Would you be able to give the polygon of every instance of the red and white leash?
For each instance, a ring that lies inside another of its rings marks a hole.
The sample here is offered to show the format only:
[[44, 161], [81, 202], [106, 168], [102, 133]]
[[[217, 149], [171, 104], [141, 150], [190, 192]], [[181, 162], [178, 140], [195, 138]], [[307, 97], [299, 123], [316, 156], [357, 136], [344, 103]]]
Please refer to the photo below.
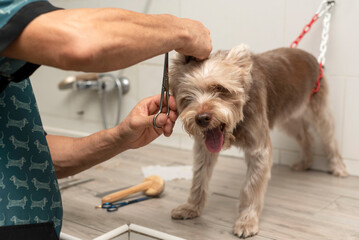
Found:
[[320, 53], [318, 59], [317, 58], [320, 68], [320, 73], [318, 77], [316, 82], [316, 86], [313, 90], [311, 96], [312, 98], [312, 95], [319, 91], [320, 85], [320, 80], [322, 79], [323, 75], [323, 69], [325, 62], [325, 54], [327, 50], [327, 43], [328, 41], [330, 24], [331, 14], [330, 9], [335, 5], [335, 1], [333, 1], [323, 0], [320, 4], [320, 5], [317, 11], [310, 21], [303, 29], [301, 33], [296, 39], [296, 40], [291, 43], [290, 47], [292, 48], [296, 48], [301, 40], [304, 36], [311, 28], [311, 27], [320, 17], [324, 15], [323, 24], [322, 36], [322, 40], [320, 46]]

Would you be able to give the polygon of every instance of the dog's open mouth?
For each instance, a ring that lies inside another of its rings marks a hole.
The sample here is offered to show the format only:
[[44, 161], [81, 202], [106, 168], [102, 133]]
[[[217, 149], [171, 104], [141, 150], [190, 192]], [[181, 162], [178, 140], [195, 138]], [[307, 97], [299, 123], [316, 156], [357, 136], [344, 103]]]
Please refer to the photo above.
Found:
[[211, 129], [205, 131], [205, 143], [208, 150], [209, 151], [212, 153], [217, 153], [221, 151], [224, 141], [224, 134], [225, 124], [221, 124], [221, 125], [215, 128]]

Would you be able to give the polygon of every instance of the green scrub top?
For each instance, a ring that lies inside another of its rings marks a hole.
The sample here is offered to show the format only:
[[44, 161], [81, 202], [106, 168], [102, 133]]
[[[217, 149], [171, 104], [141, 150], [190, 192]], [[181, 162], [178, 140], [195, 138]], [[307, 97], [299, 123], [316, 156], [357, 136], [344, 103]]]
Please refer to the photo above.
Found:
[[[61, 229], [63, 215], [61, 198], [57, 180], [42, 124], [32, 87], [29, 78], [19, 79], [19, 75], [23, 77], [32, 73], [39, 66], [18, 60], [0, 57], [0, 82], [3, 86], [0, 92], [0, 226], [19, 225], [36, 223], [53, 222], [58, 237]], [[31, 20], [40, 14], [57, 9], [46, 1], [16, 0], [12, 1], [0, 0], [0, 52], [16, 38]]]

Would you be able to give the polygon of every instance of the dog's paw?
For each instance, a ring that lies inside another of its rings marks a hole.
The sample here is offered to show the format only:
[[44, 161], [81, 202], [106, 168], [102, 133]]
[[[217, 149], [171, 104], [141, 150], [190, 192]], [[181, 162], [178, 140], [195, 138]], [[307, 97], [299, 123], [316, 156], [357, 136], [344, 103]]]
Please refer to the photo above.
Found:
[[345, 177], [349, 176], [349, 173], [348, 173], [344, 164], [345, 163], [340, 162], [339, 163], [333, 164], [330, 166], [330, 170], [331, 174], [335, 175], [333, 176], [341, 177]]
[[291, 165], [291, 169], [295, 171], [305, 171], [309, 169], [310, 169], [311, 165], [311, 164], [304, 162], [306, 161], [301, 160], [297, 162], [295, 162], [295, 163]]
[[191, 219], [196, 217], [199, 216], [200, 213], [198, 209], [194, 206], [192, 204], [186, 203], [187, 204], [180, 205], [172, 210], [171, 215], [173, 219]]
[[234, 227], [233, 228], [233, 233], [239, 237], [240, 238], [246, 238], [251, 237], [257, 234], [259, 230], [258, 221], [253, 220], [247, 221], [237, 220]]

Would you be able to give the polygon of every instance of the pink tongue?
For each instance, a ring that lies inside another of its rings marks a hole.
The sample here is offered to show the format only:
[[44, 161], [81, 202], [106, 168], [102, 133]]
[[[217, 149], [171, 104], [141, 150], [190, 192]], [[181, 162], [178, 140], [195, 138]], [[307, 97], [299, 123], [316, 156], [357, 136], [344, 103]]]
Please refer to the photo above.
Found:
[[206, 146], [209, 151], [213, 153], [217, 153], [221, 150], [223, 143], [223, 135], [219, 127], [206, 131], [205, 136], [206, 140], [205, 141]]

